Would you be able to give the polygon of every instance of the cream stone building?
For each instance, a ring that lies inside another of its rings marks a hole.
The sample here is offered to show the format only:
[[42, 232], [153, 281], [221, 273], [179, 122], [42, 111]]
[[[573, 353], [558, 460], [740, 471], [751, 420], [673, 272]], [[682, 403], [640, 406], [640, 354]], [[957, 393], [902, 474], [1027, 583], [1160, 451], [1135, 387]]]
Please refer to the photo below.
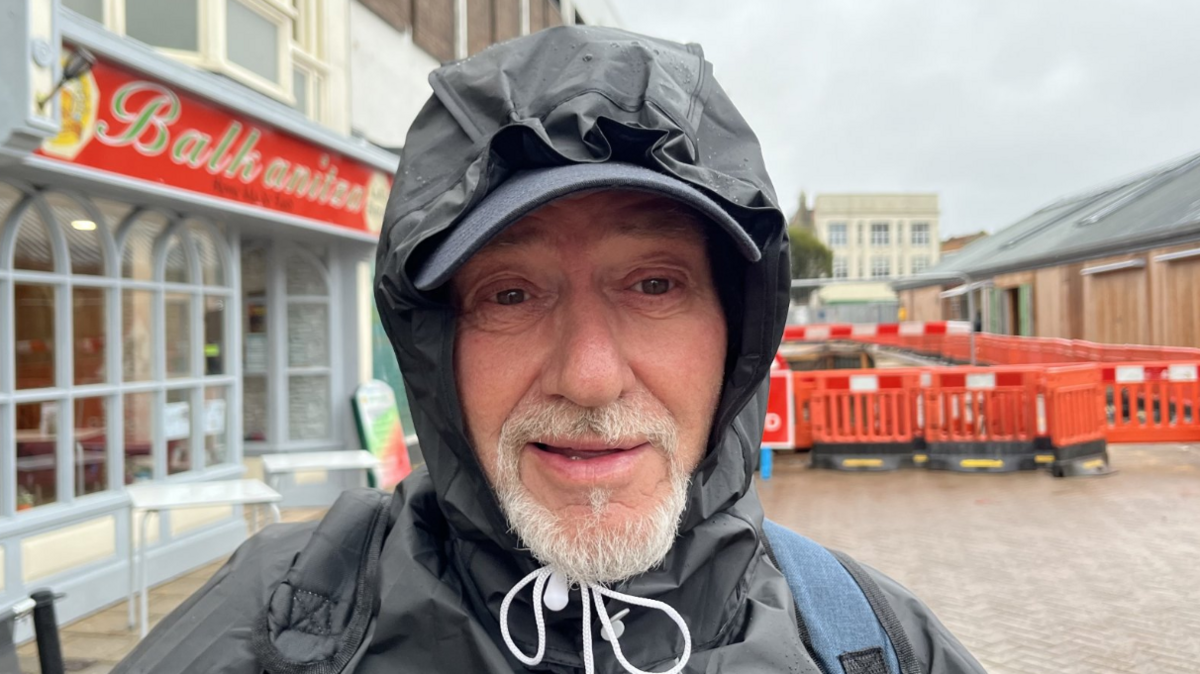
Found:
[[817, 237], [834, 252], [833, 277], [843, 279], [890, 279], [920, 273], [936, 264], [940, 258], [939, 203], [937, 194], [896, 194], [845, 193], [816, 195], [813, 220]]

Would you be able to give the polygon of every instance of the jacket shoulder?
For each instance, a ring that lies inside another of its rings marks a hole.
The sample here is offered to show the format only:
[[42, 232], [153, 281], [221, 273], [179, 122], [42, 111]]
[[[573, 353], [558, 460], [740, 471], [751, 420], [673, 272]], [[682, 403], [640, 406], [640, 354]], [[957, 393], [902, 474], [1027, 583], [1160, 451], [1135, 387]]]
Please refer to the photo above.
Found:
[[879, 571], [859, 562], [858, 564], [875, 583], [890, 607], [911, 644], [922, 671], [931, 674], [987, 674], [985, 670], [966, 648], [941, 622], [927, 605], [901, 584]]
[[251, 649], [252, 632], [275, 585], [284, 578], [295, 557], [309, 541], [317, 523], [271, 525], [242, 544], [224, 566], [199, 590], [162, 620], [114, 670], [112, 674], [209, 674], [213, 672], [236, 674], [258, 674], [261, 670]]

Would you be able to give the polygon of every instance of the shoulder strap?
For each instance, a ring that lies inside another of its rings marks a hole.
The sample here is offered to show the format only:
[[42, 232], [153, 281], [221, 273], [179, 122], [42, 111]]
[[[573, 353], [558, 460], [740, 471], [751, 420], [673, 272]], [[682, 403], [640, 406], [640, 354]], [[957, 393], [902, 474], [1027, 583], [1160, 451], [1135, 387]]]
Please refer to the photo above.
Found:
[[918, 674], [919, 670], [908, 641], [886, 602], [872, 599], [881, 597], [873, 581], [855, 563], [852, 570], [844, 565], [848, 558], [840, 558], [816, 543], [774, 522], [763, 520], [769, 554], [787, 580], [796, 604], [801, 637], [825, 674]]
[[290, 569], [273, 592], [252, 634], [252, 648], [261, 666], [271, 674], [341, 674], [364, 640], [378, 607], [379, 560], [386, 532], [390, 527], [389, 514], [390, 495], [371, 489], [357, 489], [344, 492], [318, 525], [305, 548], [297, 554]]

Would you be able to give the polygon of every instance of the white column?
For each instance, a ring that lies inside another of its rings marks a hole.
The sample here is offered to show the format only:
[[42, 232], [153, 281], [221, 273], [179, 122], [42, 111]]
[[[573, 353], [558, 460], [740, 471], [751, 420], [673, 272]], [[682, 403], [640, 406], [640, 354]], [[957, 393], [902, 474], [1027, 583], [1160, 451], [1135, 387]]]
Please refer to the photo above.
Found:
[[576, 17], [573, 0], [560, 0], [560, 8], [564, 25], [575, 25], [576, 21]]
[[455, 31], [454, 54], [456, 59], [462, 59], [468, 56], [467, 0], [455, 0], [454, 11], [454, 23]]
[[522, 36], [530, 34], [531, 30], [531, 25], [530, 0], [520, 0], [520, 33]]

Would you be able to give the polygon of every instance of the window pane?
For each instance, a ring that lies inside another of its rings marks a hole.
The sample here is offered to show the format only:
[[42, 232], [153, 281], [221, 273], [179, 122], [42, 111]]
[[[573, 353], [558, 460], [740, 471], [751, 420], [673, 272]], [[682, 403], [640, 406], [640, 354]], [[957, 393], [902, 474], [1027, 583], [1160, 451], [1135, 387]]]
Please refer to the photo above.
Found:
[[13, 269], [19, 269], [37, 271], [54, 271], [53, 249], [47, 225], [40, 216], [36, 208], [30, 206], [25, 212], [20, 222], [14, 250]]
[[124, 289], [122, 293], [122, 333], [123, 381], [144, 381], [153, 378], [153, 362], [154, 350], [152, 324], [154, 297], [152, 291]]
[[201, 267], [201, 281], [204, 285], [217, 286], [222, 286], [226, 284], [222, 260], [220, 253], [219, 242], [209, 229], [194, 223], [189, 229], [190, 236], [197, 253]]
[[174, 283], [192, 283], [189, 260], [184, 240], [179, 237], [173, 237], [167, 246], [167, 254], [164, 281]]
[[57, 445], [59, 406], [58, 402], [36, 402], [16, 405], [16, 450], [17, 510], [25, 510], [57, 501]]
[[267, 429], [268, 425], [267, 403], [268, 397], [266, 376], [247, 375], [243, 381], [243, 436], [245, 441], [266, 441], [268, 437]]
[[191, 336], [191, 306], [192, 298], [189, 294], [169, 293], [165, 295], [166, 374], [168, 378], [188, 377], [193, 375], [191, 360], [192, 355]]
[[155, 394], [151, 392], [140, 392], [125, 395], [123, 413], [125, 463], [124, 468], [126, 484], [153, 479], [153, 459], [152, 455]]
[[51, 387], [55, 385], [55, 286], [40, 284], [14, 284], [16, 368], [16, 389], [24, 389]]
[[225, 332], [225, 309], [226, 301], [223, 297], [206, 296], [205, 301], [204, 328], [205, 336], [204, 350], [205, 362], [205, 374], [210, 376], [224, 374], [225, 370], [224, 364], [226, 356], [224, 338]]
[[126, 0], [126, 33], [133, 38], [158, 47], [190, 51], [198, 51], [198, 17], [197, 0]]
[[167, 449], [167, 474], [175, 474], [192, 469], [191, 434], [191, 389], [166, 391], [166, 404], [163, 415], [164, 425], [164, 433]]
[[286, 264], [287, 294], [294, 296], [304, 295], [315, 296], [324, 296], [327, 292], [322, 270], [307, 257], [299, 254], [291, 254], [286, 257]]
[[327, 439], [330, 433], [329, 422], [329, 386], [328, 377], [323, 375], [304, 375], [289, 377], [288, 406], [289, 413], [288, 426], [288, 435], [291, 440], [308, 440]]
[[103, 6], [104, 0], [63, 0], [63, 6], [79, 13], [97, 22], [103, 22]]
[[303, 71], [299, 69], [294, 69], [293, 74], [293, 91], [295, 99], [295, 108], [304, 114], [308, 114], [308, 75]]
[[321, 80], [318, 76], [313, 76], [310, 81], [310, 97], [312, 100], [312, 112], [311, 117], [315, 120], [320, 121], [322, 116], [322, 89]]
[[62, 194], [49, 194], [46, 200], [67, 240], [71, 271], [78, 274], [101, 275], [105, 273], [102, 223], [96, 222], [77, 201]]
[[122, 277], [139, 280], [151, 280], [153, 276], [153, 252], [155, 240], [167, 225], [166, 217], [156, 212], [142, 213], [125, 235], [122, 253]]
[[329, 364], [328, 335], [329, 331], [328, 308], [326, 304], [306, 303], [292, 303], [288, 307], [288, 367], [310, 367], [325, 366]]
[[228, 414], [228, 387], [205, 388], [204, 421], [204, 435], [206, 466], [214, 466], [228, 462], [228, 426], [227, 422]]
[[106, 335], [106, 289], [75, 286], [72, 292], [73, 317], [74, 381], [76, 385], [94, 384], [106, 381], [105, 353]]
[[268, 264], [266, 252], [261, 247], [243, 251], [241, 265], [241, 279], [244, 294], [249, 297], [264, 297], [266, 293]]
[[236, 0], [227, 0], [227, 55], [231, 61], [273, 82], [280, 81], [279, 66], [279, 31], [275, 24]]
[[75, 494], [79, 496], [103, 491], [108, 488], [107, 435], [107, 398], [101, 397], [75, 399], [74, 404], [74, 426]]

